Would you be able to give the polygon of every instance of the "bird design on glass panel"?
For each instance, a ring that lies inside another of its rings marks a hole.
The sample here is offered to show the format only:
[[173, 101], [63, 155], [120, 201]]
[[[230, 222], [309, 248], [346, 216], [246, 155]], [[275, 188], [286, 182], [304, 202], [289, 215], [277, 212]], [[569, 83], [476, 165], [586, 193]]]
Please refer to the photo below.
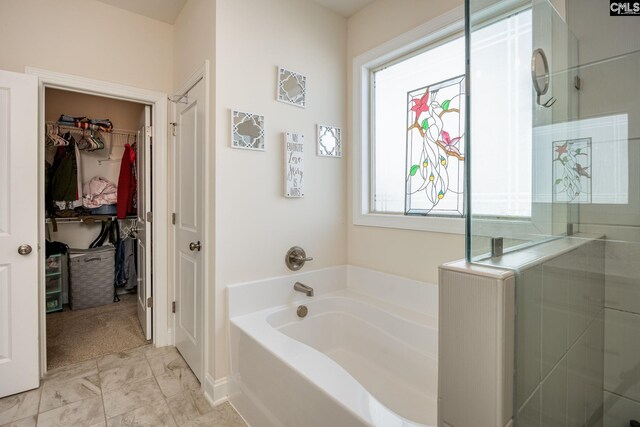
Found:
[[464, 152], [464, 76], [459, 76], [442, 82], [408, 92], [407, 166], [405, 214], [462, 216], [464, 212], [463, 206]]

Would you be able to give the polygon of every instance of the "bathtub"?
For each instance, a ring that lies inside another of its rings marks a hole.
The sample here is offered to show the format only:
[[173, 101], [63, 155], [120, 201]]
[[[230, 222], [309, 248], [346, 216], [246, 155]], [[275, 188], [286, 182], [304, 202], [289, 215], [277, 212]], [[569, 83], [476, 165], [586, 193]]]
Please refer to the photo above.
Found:
[[[231, 402], [252, 427], [281, 426], [287, 427], [310, 426], [436, 426], [437, 419], [437, 286], [350, 266], [343, 266], [229, 287], [231, 370], [229, 393]], [[294, 281], [300, 281], [314, 288], [316, 296], [310, 297], [292, 290]], [[306, 317], [299, 318], [295, 311], [299, 305], [305, 305], [309, 311]], [[245, 307], [250, 294], [262, 303]]]

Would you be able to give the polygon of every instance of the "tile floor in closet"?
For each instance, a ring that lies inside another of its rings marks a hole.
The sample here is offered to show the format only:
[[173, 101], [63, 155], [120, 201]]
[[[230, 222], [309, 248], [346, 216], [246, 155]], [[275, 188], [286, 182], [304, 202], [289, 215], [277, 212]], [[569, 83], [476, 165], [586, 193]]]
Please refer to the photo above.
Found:
[[174, 347], [155, 348], [149, 344], [138, 348], [67, 366], [49, 371], [38, 389], [0, 399], [0, 427], [13, 426], [18, 427], [39, 426], [107, 426], [111, 427], [138, 426], [195, 426], [238, 427], [247, 426], [228, 402], [212, 408], [204, 396], [197, 379]]

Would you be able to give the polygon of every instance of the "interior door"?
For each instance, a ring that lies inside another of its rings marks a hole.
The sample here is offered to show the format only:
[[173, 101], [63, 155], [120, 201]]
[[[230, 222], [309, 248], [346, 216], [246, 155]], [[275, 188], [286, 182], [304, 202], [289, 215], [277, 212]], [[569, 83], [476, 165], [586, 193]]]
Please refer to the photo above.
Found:
[[151, 241], [152, 232], [151, 213], [151, 169], [150, 165], [151, 155], [151, 107], [146, 105], [139, 121], [137, 143], [136, 173], [138, 185], [137, 190], [137, 264], [138, 286], [137, 292], [138, 298], [138, 317], [147, 341], [152, 339], [152, 279], [151, 252], [152, 248]]
[[44, 257], [44, 251], [38, 251], [38, 172], [41, 165], [38, 161], [38, 77], [4, 71], [0, 71], [0, 379], [0, 397], [39, 387], [39, 363], [38, 332], [39, 306], [38, 277], [39, 257]]
[[175, 298], [176, 304], [175, 319], [175, 342], [176, 346], [197, 377], [202, 383], [203, 361], [203, 284], [203, 247], [206, 243], [203, 238], [204, 158], [204, 82], [200, 81], [177, 103], [176, 120], [176, 138], [174, 146], [175, 196]]

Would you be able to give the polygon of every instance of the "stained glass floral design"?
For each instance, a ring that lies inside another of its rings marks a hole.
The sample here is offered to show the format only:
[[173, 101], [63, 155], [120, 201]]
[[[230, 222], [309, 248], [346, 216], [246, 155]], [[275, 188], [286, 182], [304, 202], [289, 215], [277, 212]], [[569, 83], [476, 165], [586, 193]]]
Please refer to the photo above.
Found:
[[592, 181], [591, 172], [591, 138], [558, 141], [554, 141], [552, 145], [553, 149], [553, 202], [562, 202], [591, 203], [591, 185]]
[[464, 182], [464, 134], [465, 112], [464, 100], [465, 76], [460, 76], [408, 92], [407, 101], [407, 157], [405, 215], [426, 215], [460, 216], [464, 214], [463, 186]]

